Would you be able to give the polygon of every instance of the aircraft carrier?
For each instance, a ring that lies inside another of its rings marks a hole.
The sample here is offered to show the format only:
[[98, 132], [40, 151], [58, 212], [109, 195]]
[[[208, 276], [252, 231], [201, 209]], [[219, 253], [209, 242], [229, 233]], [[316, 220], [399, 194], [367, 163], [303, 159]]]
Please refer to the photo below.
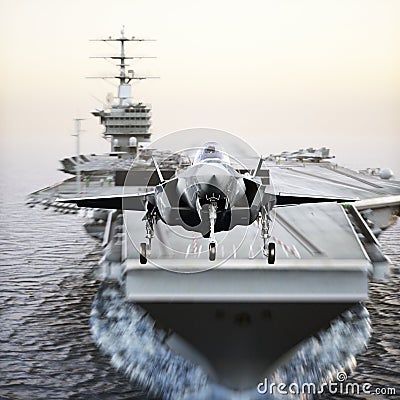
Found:
[[[80, 212], [86, 219], [85, 228], [88, 234], [101, 243], [103, 254], [96, 273], [101, 280], [117, 287], [124, 303], [135, 306], [140, 320], [146, 320], [159, 341], [159, 346], [200, 369], [208, 381], [250, 397], [261, 380], [283, 369], [311, 339], [332, 328], [332, 322], [350, 313], [358, 318], [366, 318], [361, 304], [368, 299], [369, 281], [388, 279], [390, 272], [390, 260], [382, 253], [378, 239], [380, 233], [396, 221], [400, 206], [400, 182], [393, 179], [391, 170], [377, 168], [355, 171], [339, 166], [326, 148], [284, 152], [263, 157], [259, 174], [263, 183], [275, 193], [286, 197], [288, 204], [272, 209], [269, 237], [276, 247], [276, 261], [269, 264], [263, 253], [259, 221], [216, 234], [219, 242], [216, 261], [209, 260], [209, 239], [179, 226], [170, 226], [158, 220], [149, 250], [144, 264], [141, 244], [146, 238], [145, 212], [126, 209], [122, 201], [115, 201], [112, 207], [102, 208], [98, 198], [122, 198], [130, 194], [151, 192], [164, 179], [169, 179], [192, 164], [191, 150], [200, 148], [206, 141], [215, 141], [222, 144], [236, 171], [251, 176], [256, 170], [260, 155], [242, 139], [218, 130], [201, 128], [183, 130], [151, 143], [151, 105], [132, 100], [131, 83], [136, 79], [143, 79], [127, 68], [126, 61], [135, 59], [125, 55], [127, 43], [141, 39], [126, 37], [122, 30], [121, 37], [102, 39], [120, 44], [120, 53], [109, 58], [117, 61], [119, 86], [116, 101], [109, 97], [107, 107], [91, 112], [105, 128], [104, 137], [111, 142], [110, 152], [99, 155], [79, 153], [61, 160], [62, 171], [72, 176], [61, 182], [30, 194], [26, 202], [30, 207], [39, 206], [65, 214]], [[166, 390], [155, 389], [144, 377], [135, 379], [151, 392], [177, 399], [177, 395], [168, 395]], [[107, 312], [97, 299], [92, 323], [99, 325]], [[306, 204], [291, 205], [291, 198], [300, 195], [310, 198]], [[321, 195], [335, 199], [350, 199], [344, 202], [314, 202]], [[326, 378], [328, 367], [315, 374]], [[303, 371], [312, 368], [309, 362], [303, 365]], [[80, 131], [80, 120], [77, 120], [77, 136]], [[94, 338], [99, 339], [99, 333], [94, 329]], [[351, 368], [348, 364], [335, 368]], [[108, 299], [116, 298], [110, 291]], [[331, 369], [330, 379], [336, 379]]]

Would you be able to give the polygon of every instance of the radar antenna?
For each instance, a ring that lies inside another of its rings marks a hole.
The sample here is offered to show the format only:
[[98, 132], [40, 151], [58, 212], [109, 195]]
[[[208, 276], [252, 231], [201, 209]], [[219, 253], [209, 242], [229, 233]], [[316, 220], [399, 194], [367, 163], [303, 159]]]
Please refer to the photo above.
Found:
[[128, 90], [128, 86], [132, 80], [157, 79], [160, 77], [152, 76], [135, 76], [132, 69], [126, 72], [126, 67], [130, 66], [126, 62], [126, 60], [145, 59], [155, 58], [157, 57], [139, 56], [134, 57], [125, 55], [125, 42], [132, 42], [155, 41], [154, 39], [137, 38], [133, 36], [130, 38], [125, 37], [125, 27], [123, 26], [121, 30], [121, 36], [117, 38], [112, 37], [99, 39], [93, 39], [90, 41], [111, 42], [120, 42], [120, 55], [89, 57], [92, 58], [97, 58], [115, 60], [119, 61], [117, 65], [119, 68], [119, 75], [115, 76], [102, 76], [86, 77], [89, 79], [119, 79], [119, 95], [120, 103], [126, 98], [131, 96], [127, 97], [128, 91], [130, 95], [130, 90]]

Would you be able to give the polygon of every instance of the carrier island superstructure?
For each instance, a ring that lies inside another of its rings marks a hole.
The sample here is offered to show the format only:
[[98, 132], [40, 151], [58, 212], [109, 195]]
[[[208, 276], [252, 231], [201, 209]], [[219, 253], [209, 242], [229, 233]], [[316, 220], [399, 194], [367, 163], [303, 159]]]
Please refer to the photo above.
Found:
[[[265, 157], [262, 168], [265, 183], [272, 184], [276, 193], [292, 193], [301, 190], [312, 196], [316, 193], [359, 200], [347, 204], [329, 203], [300, 205], [275, 209], [271, 236], [276, 242], [276, 263], [268, 264], [259, 250], [259, 231], [256, 223], [248, 227], [236, 227], [225, 235], [218, 251], [224, 254], [222, 261], [214, 264], [208, 259], [206, 238], [173, 231], [159, 221], [148, 264], [141, 264], [138, 244], [146, 234], [142, 211], [121, 211], [122, 205], [117, 201], [113, 210], [100, 209], [95, 201], [82, 202], [89, 220], [84, 224], [88, 234], [101, 242], [103, 253], [97, 272], [102, 279], [117, 281], [123, 289], [126, 301], [140, 305], [155, 322], [154, 329], [165, 332], [163, 344], [178, 354], [203, 368], [215, 382], [235, 390], [251, 389], [269, 372], [283, 363], [301, 342], [329, 325], [331, 320], [355, 305], [368, 299], [368, 285], [371, 280], [384, 279], [389, 275], [390, 261], [382, 252], [378, 240], [379, 234], [397, 219], [400, 201], [400, 183], [392, 178], [389, 170], [371, 169], [360, 172], [341, 167], [332, 160], [326, 147], [318, 150], [311, 148], [293, 152], [285, 152]], [[74, 176], [60, 183], [30, 194], [28, 201], [29, 206], [41, 205], [67, 214], [79, 211], [75, 204], [62, 203], [60, 199], [106, 196], [147, 191], [192, 163], [189, 157], [179, 151], [179, 142], [191, 135], [201, 144], [207, 140], [227, 139], [216, 129], [180, 131], [173, 139], [150, 143], [151, 106], [132, 100], [131, 83], [136, 79], [143, 79], [127, 68], [126, 61], [136, 59], [125, 55], [127, 43], [140, 40], [126, 37], [122, 30], [121, 37], [104, 39], [120, 44], [120, 54], [109, 58], [118, 61], [119, 74], [114, 77], [119, 81], [117, 103], [109, 99], [109, 107], [92, 111], [105, 128], [104, 137], [110, 140], [110, 152], [102, 155], [80, 154], [61, 160], [63, 171]], [[244, 160], [240, 153], [244, 141], [232, 138], [231, 151], [235, 160]], [[253, 159], [237, 164], [236, 169], [248, 168], [250, 174], [255, 167]], [[81, 182], [77, 184], [75, 176], [79, 173]], [[173, 247], [173, 255], [167, 252]]]

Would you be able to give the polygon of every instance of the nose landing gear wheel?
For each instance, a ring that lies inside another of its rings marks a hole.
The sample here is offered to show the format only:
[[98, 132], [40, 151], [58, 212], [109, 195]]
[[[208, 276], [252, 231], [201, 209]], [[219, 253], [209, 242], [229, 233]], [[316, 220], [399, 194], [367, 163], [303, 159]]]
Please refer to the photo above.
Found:
[[276, 255], [275, 248], [275, 243], [269, 243], [268, 246], [268, 263], [270, 264], [274, 264], [275, 262], [275, 253]]
[[147, 262], [147, 247], [146, 243], [140, 243], [140, 263], [142, 264], [146, 264]]
[[216, 257], [216, 243], [213, 242], [209, 244], [209, 259], [210, 261], [214, 261]]

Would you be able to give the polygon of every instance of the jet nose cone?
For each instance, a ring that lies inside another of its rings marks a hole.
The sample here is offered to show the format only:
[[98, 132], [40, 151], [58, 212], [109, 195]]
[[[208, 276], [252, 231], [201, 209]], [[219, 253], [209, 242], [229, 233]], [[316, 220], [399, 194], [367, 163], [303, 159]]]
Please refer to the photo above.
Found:
[[205, 198], [215, 197], [223, 199], [229, 197], [233, 187], [235, 183], [235, 177], [222, 165], [203, 165], [201, 167], [196, 175], [196, 178], [198, 186], [198, 194], [200, 198]]
[[214, 173], [213, 173], [210, 178], [209, 182], [212, 184], [217, 184], [219, 181], [220, 176], [221, 178], [220, 174], [219, 177]]
[[198, 171], [197, 177], [200, 181], [218, 186], [223, 185], [231, 178], [231, 174], [223, 166], [205, 165]]
[[207, 177], [210, 179], [217, 178], [221, 176], [228, 176], [232, 175], [229, 172], [223, 165], [219, 164], [213, 164], [209, 163], [211, 164], [207, 164], [201, 165], [198, 169], [198, 173], [196, 174], [203, 177]]

